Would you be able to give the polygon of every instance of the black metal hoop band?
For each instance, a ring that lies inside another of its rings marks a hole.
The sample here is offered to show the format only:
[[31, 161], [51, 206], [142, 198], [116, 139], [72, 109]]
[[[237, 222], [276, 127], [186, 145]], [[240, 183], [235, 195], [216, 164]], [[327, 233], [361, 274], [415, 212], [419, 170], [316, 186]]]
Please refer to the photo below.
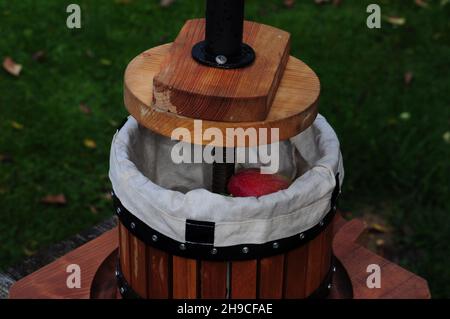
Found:
[[116, 213], [122, 225], [127, 228], [130, 233], [148, 245], [177, 256], [188, 258], [217, 261], [225, 261], [248, 260], [273, 256], [286, 252], [306, 244], [324, 231], [332, 221], [336, 212], [336, 204], [339, 193], [339, 176], [336, 176], [336, 186], [331, 199], [331, 209], [327, 215], [315, 226], [301, 233], [285, 238], [260, 244], [244, 244], [224, 247], [218, 247], [214, 246], [214, 223], [210, 222], [196, 221], [186, 220], [186, 242], [180, 242], [166, 236], [152, 228], [143, 222], [124, 207], [119, 199], [112, 193]]

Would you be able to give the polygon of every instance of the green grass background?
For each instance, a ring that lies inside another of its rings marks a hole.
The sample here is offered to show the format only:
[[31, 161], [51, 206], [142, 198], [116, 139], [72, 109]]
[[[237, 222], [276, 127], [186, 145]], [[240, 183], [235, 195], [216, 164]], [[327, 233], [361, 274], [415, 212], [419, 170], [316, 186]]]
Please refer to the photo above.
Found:
[[[431, 1], [428, 8], [421, 8], [412, 1], [378, 1], [384, 16], [400, 16], [406, 19], [405, 25], [395, 27], [384, 21], [380, 30], [370, 30], [365, 26], [367, 5], [373, 1], [343, 0], [340, 6], [316, 5], [313, 0], [296, 1], [294, 8], [285, 8], [280, 0], [247, 0], [247, 18], [279, 27], [293, 33], [292, 54], [302, 59], [318, 73], [323, 87], [320, 108], [340, 136], [346, 167], [346, 179], [341, 207], [356, 214], [369, 209], [387, 219], [394, 227], [395, 246], [398, 250], [400, 263], [428, 279], [434, 297], [450, 297], [450, 206], [449, 202], [450, 146], [442, 136], [450, 130], [450, 5], [442, 1]], [[78, 232], [112, 214], [111, 203], [105, 196], [111, 186], [107, 177], [110, 142], [116, 126], [127, 114], [123, 106], [122, 83], [124, 69], [129, 61], [143, 50], [173, 40], [186, 19], [203, 16], [203, 0], [179, 0], [167, 8], [161, 8], [157, 0], [101, 1], [77, 1], [82, 7], [82, 30], [70, 30], [65, 27], [67, 5], [74, 1], [0, 0], [0, 58], [10, 55], [24, 67], [20, 77], [15, 78], [0, 69], [0, 154], [9, 154], [14, 159], [12, 163], [0, 162], [0, 269], [16, 263], [26, 255]], [[46, 206], [39, 202], [44, 195], [64, 193], [69, 201], [65, 207]], [[46, 61], [35, 62], [31, 54], [40, 50], [46, 51]], [[97, 149], [88, 149], [82, 144], [85, 138], [96, 140]], [[406, 87], [402, 76], [409, 71], [415, 75], [412, 83]], [[80, 112], [79, 103], [86, 103], [92, 110], [91, 116]], [[12, 128], [12, 120], [24, 124], [22, 131]], [[409, 112], [410, 120], [401, 120], [400, 113]]]

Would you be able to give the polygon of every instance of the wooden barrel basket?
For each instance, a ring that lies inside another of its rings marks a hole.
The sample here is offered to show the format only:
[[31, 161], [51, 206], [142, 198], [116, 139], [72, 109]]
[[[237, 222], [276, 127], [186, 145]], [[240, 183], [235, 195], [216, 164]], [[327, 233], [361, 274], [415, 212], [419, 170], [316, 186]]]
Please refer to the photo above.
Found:
[[326, 297], [331, 287], [332, 275], [335, 270], [332, 253], [333, 221], [336, 210], [336, 201], [340, 190], [338, 181], [331, 200], [331, 210], [319, 224], [304, 232], [291, 237], [259, 245], [252, 244], [229, 247], [217, 247], [192, 243], [197, 238], [206, 237], [208, 230], [208, 223], [197, 223], [193, 221], [186, 229], [186, 239], [193, 239], [184, 243], [177, 242], [155, 231], [138, 219], [123, 206], [118, 198], [114, 196], [115, 209], [119, 219], [119, 235], [120, 241], [119, 260], [116, 273], [118, 288], [124, 298], [164, 299], [229, 299], [280, 299], [321, 298]]

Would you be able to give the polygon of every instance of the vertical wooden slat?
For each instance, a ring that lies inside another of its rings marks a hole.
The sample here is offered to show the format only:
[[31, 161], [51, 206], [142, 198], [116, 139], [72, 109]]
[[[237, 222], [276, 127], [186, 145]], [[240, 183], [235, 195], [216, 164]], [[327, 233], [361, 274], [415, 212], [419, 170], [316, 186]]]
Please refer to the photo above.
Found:
[[222, 262], [202, 261], [200, 275], [201, 273], [201, 298], [206, 299], [222, 299], [226, 298], [227, 294], [227, 262]]
[[120, 222], [119, 225], [119, 237], [120, 247], [119, 251], [120, 257], [120, 265], [124, 278], [129, 282], [131, 281], [131, 277], [130, 256], [130, 250], [129, 233], [127, 229]]
[[315, 238], [309, 242], [307, 246], [308, 250], [308, 258], [306, 280], [306, 295], [308, 296], [312, 293], [318, 288], [321, 283], [322, 279], [322, 256], [323, 254], [322, 249], [323, 237], [324, 233], [322, 232]]
[[308, 246], [306, 245], [295, 249], [289, 252], [285, 256], [285, 270], [284, 293], [284, 298], [289, 299], [298, 299], [307, 297], [305, 288], [306, 282], [307, 273], [308, 257]]
[[231, 299], [253, 299], [257, 297], [257, 260], [252, 260], [248, 261], [239, 261], [231, 263]]
[[153, 299], [166, 299], [170, 297], [170, 291], [169, 287], [171, 274], [170, 269], [169, 255], [162, 251], [152, 247], [148, 246], [147, 249], [147, 258], [148, 280], [148, 298]]
[[265, 258], [260, 260], [259, 275], [259, 298], [266, 299], [278, 299], [282, 298], [283, 291], [284, 263], [284, 255], [272, 256], [274, 257]]
[[143, 298], [147, 298], [147, 266], [146, 245], [136, 237], [130, 234], [131, 239], [130, 243], [131, 267], [131, 285], [134, 290], [139, 296]]
[[322, 250], [323, 250], [322, 267], [322, 271], [321, 275], [324, 279], [330, 270], [332, 254], [332, 250], [333, 228], [333, 222], [331, 222], [327, 227], [324, 233], [323, 240]]
[[173, 256], [172, 263], [172, 270], [173, 298], [178, 299], [193, 299], [197, 298], [197, 289], [198, 273], [197, 275], [198, 268], [196, 260]]

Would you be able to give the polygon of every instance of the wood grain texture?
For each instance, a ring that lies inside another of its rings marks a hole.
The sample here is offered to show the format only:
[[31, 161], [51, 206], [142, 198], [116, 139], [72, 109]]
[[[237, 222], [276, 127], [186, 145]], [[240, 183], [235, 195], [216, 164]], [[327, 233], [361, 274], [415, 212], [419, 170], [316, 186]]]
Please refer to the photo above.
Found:
[[206, 299], [225, 299], [227, 296], [227, 262], [223, 262], [201, 261], [201, 268], [200, 272], [201, 276], [201, 298]]
[[308, 251], [307, 272], [305, 289], [308, 295], [313, 292], [319, 287], [323, 280], [322, 275], [322, 266], [323, 244], [323, 240], [324, 234], [323, 232], [309, 242], [307, 246]]
[[257, 296], [257, 290], [258, 286], [257, 279], [257, 267], [258, 263], [257, 260], [252, 260], [248, 261], [236, 261], [231, 263], [231, 299], [255, 299]]
[[126, 227], [119, 223], [118, 227], [119, 233], [120, 242], [119, 249], [120, 267], [124, 277], [127, 281], [127, 282], [131, 282], [131, 271], [130, 240], [130, 235]]
[[283, 295], [284, 263], [284, 255], [279, 255], [271, 257], [260, 259], [259, 272], [259, 298], [264, 299], [281, 299]]
[[[100, 236], [99, 240], [94, 240], [76, 249], [52, 263], [31, 274], [14, 284], [11, 288], [9, 297], [12, 299], [89, 299], [92, 285], [96, 273], [100, 266], [111, 254], [118, 246], [118, 230], [116, 228]], [[79, 265], [82, 272], [81, 277], [81, 289], [69, 289], [66, 284], [67, 277], [71, 274], [66, 272], [67, 266], [74, 264]], [[114, 279], [113, 273], [112, 278]]]
[[168, 111], [183, 116], [200, 119], [216, 121], [235, 122], [265, 120], [275, 95], [289, 57], [290, 45], [290, 34], [286, 32], [270, 26], [246, 21], [244, 25], [244, 42], [250, 45], [256, 52], [256, 58], [253, 64], [245, 68], [228, 70], [209, 67], [200, 64], [192, 58], [192, 47], [199, 42], [204, 40], [205, 28], [205, 19], [194, 19], [186, 22], [162, 63], [160, 72], [154, 77], [153, 95], [154, 107], [164, 112]]
[[171, 280], [172, 276], [171, 267], [171, 260], [170, 256], [166, 253], [160, 250], [156, 249], [152, 247], [147, 247], [147, 256], [148, 278], [148, 298], [153, 299], [166, 299], [171, 297]]
[[[111, 257], [118, 248], [118, 230], [114, 229], [78, 248], [32, 274], [15, 283], [10, 290], [10, 299], [63, 299], [86, 299], [91, 298], [91, 292], [100, 289], [109, 289], [117, 283], [114, 274], [114, 263], [110, 263]], [[335, 255], [346, 269], [342, 271], [352, 284], [344, 287], [342, 282], [335, 281], [330, 297], [341, 298], [350, 295], [344, 291], [352, 288], [354, 297], [358, 299], [376, 298], [427, 299], [431, 297], [427, 282], [422, 278], [388, 261], [356, 243], [358, 238], [364, 230], [364, 222], [357, 220], [347, 222], [338, 215], [335, 219], [336, 226], [334, 230], [336, 234], [333, 240], [333, 247]], [[197, 261], [181, 258], [177, 261], [174, 256], [174, 267], [180, 269], [177, 284], [173, 284], [174, 288], [178, 286], [176, 295], [180, 298], [195, 298], [197, 289]], [[381, 266], [382, 285], [380, 289], [370, 289], [365, 285], [368, 274], [366, 271], [367, 265], [375, 263]], [[80, 289], [69, 289], [66, 285], [67, 276], [66, 267], [71, 264], [78, 264], [83, 271]], [[95, 295], [99, 297], [115, 295], [115, 290], [106, 292], [96, 291]], [[110, 281], [94, 288], [95, 277]], [[109, 272], [105, 274], [98, 274], [99, 271], [105, 270]], [[289, 255], [286, 261], [289, 265]], [[105, 267], [106, 263], [110, 267]], [[276, 272], [272, 273], [277, 276]]]
[[284, 283], [285, 281], [284, 290], [284, 298], [289, 299], [298, 299], [307, 297], [310, 291], [306, 292], [306, 287], [308, 258], [308, 246], [303, 246], [287, 253], [285, 259], [285, 276]]
[[330, 271], [332, 259], [332, 243], [334, 235], [333, 233], [333, 229], [334, 219], [326, 228], [324, 231], [322, 239], [322, 249], [321, 272], [321, 278], [325, 278], [329, 271]]
[[174, 256], [172, 258], [173, 294], [173, 299], [193, 299], [198, 298], [198, 292], [199, 288], [198, 281], [199, 281], [198, 274], [198, 262], [195, 260]]
[[134, 236], [130, 234], [130, 248], [131, 270], [131, 279], [130, 283], [136, 293], [143, 298], [147, 298], [147, 272], [148, 274], [147, 262], [146, 245], [141, 241]]
[[[427, 299], [431, 298], [430, 292], [426, 280], [375, 254], [357, 243], [357, 240], [365, 229], [364, 221], [359, 220], [352, 220], [341, 227], [334, 239], [333, 244], [333, 249], [336, 256], [344, 266], [352, 283], [354, 299]], [[381, 269], [381, 287], [373, 289], [368, 288], [366, 282], [367, 278], [370, 274], [367, 271], [367, 266], [373, 264], [379, 265]]]
[[[264, 121], [236, 122], [202, 121], [202, 127], [195, 131], [198, 139], [190, 139], [186, 136], [177, 137], [177, 139], [196, 144], [210, 144], [219, 147], [229, 145], [234, 141], [234, 146], [253, 146], [267, 144], [271, 139], [271, 128], [279, 130], [279, 140], [285, 140], [295, 136], [310, 126], [316, 118], [318, 101], [320, 93], [320, 83], [316, 74], [303, 62], [291, 56], [288, 62], [268, 115]], [[162, 111], [153, 105], [153, 89], [151, 85], [156, 74], [160, 72], [161, 63], [171, 48], [171, 44], [166, 44], [144, 52], [131, 61], [126, 70], [124, 82], [124, 99], [125, 105], [130, 114], [141, 124], [154, 132], [170, 138], [175, 128], [186, 128], [191, 136], [194, 137], [194, 118], [185, 117], [169, 112]], [[227, 128], [233, 129], [240, 128], [246, 130], [250, 128], [258, 129], [267, 129], [268, 138], [261, 138], [256, 141], [237, 140], [234, 136], [226, 136]], [[218, 128], [225, 138], [211, 140], [203, 138], [203, 133], [210, 128]]]

